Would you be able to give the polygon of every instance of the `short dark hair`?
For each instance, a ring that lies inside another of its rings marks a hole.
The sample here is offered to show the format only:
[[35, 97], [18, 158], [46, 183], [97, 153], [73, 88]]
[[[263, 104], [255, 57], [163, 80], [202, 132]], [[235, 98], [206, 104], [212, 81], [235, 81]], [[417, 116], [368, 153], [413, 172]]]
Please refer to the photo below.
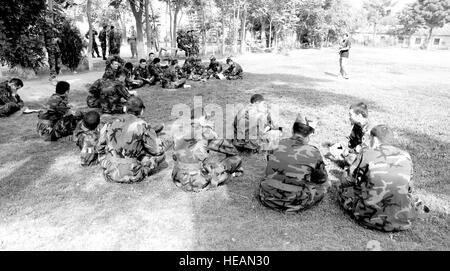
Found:
[[96, 129], [100, 122], [100, 114], [96, 111], [90, 111], [86, 113], [85, 113], [83, 117], [83, 122], [84, 126], [90, 130], [92, 130]]
[[295, 121], [293, 125], [293, 132], [294, 134], [298, 134], [304, 137], [306, 137], [308, 136], [316, 130], [314, 128], [303, 123]]
[[260, 94], [255, 94], [251, 96], [250, 103], [253, 104], [257, 102], [264, 101], [264, 97]]
[[112, 24], [110, 28], [113, 29], [115, 28]]
[[127, 110], [126, 108], [127, 113], [133, 114], [138, 116], [145, 107], [144, 103], [143, 103], [142, 99], [136, 96], [131, 96], [128, 100], [126, 104]]
[[228, 65], [231, 61], [232, 62], [234, 61], [230, 58], [227, 58], [226, 62]]
[[21, 79], [17, 78], [12, 78], [9, 82], [15, 85], [15, 86], [20, 88], [23, 87], [23, 81]]
[[147, 62], [146, 61], [146, 59], [140, 59], [139, 63]]
[[155, 53], [151, 52], [147, 55], [151, 56], [149, 55], [155, 55], [153, 54]]
[[176, 65], [178, 62], [178, 60], [176, 59], [172, 59], [171, 61], [171, 65]]
[[56, 93], [59, 94], [65, 94], [70, 88], [70, 84], [68, 82], [64, 81], [59, 81], [56, 86]]
[[153, 63], [156, 64], [161, 62], [160, 58], [156, 57], [157, 58], [153, 59]]
[[109, 26], [106, 25], [104, 25], [103, 28], [105, 29]]
[[128, 62], [125, 64], [125, 68], [129, 70], [132, 70], [133, 68], [133, 64], [130, 62]]
[[360, 114], [365, 118], [369, 117], [368, 116], [368, 106], [363, 102], [357, 102], [359, 103], [355, 103], [350, 106], [350, 109], [354, 111], [355, 114]]
[[379, 139], [380, 142], [387, 144], [393, 144], [394, 142], [394, 133], [387, 125], [381, 124], [372, 128], [370, 132], [370, 135]]

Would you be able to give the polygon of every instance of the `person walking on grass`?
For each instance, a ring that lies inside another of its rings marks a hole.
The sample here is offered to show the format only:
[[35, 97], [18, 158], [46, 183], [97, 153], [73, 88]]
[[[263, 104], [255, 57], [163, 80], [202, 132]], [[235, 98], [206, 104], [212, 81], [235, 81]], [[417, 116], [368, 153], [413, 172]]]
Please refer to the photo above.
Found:
[[339, 59], [340, 67], [340, 73], [343, 78], [348, 79], [349, 79], [348, 74], [348, 67], [349, 51], [351, 47], [351, 44], [348, 33], [345, 33], [342, 41], [339, 48], [340, 61]]

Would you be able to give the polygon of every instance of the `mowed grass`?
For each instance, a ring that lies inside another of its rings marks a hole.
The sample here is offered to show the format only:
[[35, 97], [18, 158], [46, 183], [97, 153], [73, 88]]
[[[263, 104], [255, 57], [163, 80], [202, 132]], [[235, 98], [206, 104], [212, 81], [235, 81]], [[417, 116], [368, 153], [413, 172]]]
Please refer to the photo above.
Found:
[[[0, 250], [80, 250], [347, 250], [364, 250], [369, 240], [378, 240], [383, 250], [450, 250], [450, 244], [450, 133], [449, 129], [450, 85], [450, 51], [425, 52], [400, 49], [353, 48], [350, 57], [350, 81], [338, 78], [338, 54], [332, 49], [295, 51], [288, 55], [252, 54], [236, 58], [246, 73], [243, 81], [210, 81], [205, 83], [191, 82], [192, 88], [170, 91], [155, 87], [137, 90], [145, 101], [147, 110], [144, 117], [152, 124], [170, 121], [173, 105], [181, 103], [193, 106], [193, 96], [202, 96], [203, 105], [215, 103], [225, 108], [226, 104], [246, 103], [252, 94], [261, 93], [271, 102], [280, 105], [283, 125], [287, 136], [298, 112], [319, 119], [319, 126], [311, 141], [325, 153], [322, 143], [345, 140], [351, 128], [348, 122], [348, 108], [351, 103], [363, 101], [369, 105], [371, 122], [388, 124], [396, 132], [401, 146], [411, 154], [414, 164], [414, 193], [421, 197], [432, 210], [428, 217], [415, 223], [409, 231], [390, 234], [365, 229], [344, 214], [337, 203], [336, 192], [333, 188], [320, 204], [299, 214], [287, 215], [263, 207], [256, 198], [257, 190], [265, 168], [264, 156], [244, 157], [245, 175], [214, 190], [196, 194], [183, 192], [171, 183], [170, 174], [173, 163], [168, 152], [169, 168], [137, 184], [125, 185], [105, 182], [98, 168], [82, 168], [79, 164], [78, 151], [75, 145], [69, 142], [45, 143], [35, 135], [37, 115], [16, 115], [0, 121]], [[71, 100], [74, 105], [84, 107], [87, 93], [86, 85], [101, 76], [101, 71], [83, 74], [62, 76], [60, 80], [68, 80], [72, 83]], [[22, 97], [30, 107], [35, 107], [50, 97], [54, 87], [44, 79], [25, 82]], [[326, 162], [331, 181], [336, 182], [342, 173], [335, 165]]]

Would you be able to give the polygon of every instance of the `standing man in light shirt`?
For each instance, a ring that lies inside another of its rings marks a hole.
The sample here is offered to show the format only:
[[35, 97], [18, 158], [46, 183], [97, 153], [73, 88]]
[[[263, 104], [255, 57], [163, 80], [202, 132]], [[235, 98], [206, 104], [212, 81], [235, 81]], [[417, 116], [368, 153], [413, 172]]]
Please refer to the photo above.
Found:
[[339, 48], [340, 62], [340, 73], [344, 79], [349, 79], [348, 74], [348, 65], [349, 51], [351, 47], [351, 43], [349, 38], [349, 34], [347, 33], [346, 32]]

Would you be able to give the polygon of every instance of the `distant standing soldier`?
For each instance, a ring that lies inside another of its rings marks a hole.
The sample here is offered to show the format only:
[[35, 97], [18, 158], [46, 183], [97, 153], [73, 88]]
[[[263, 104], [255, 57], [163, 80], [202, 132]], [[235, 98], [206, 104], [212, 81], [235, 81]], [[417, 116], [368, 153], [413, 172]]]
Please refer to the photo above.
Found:
[[328, 176], [322, 156], [317, 147], [308, 144], [310, 136], [315, 130], [311, 124], [311, 122], [299, 115], [293, 126], [293, 134], [291, 138], [287, 138], [280, 141], [278, 149], [267, 158], [266, 177], [260, 184], [259, 197], [262, 204], [270, 208], [290, 213], [304, 210], [316, 204], [321, 201], [331, 184], [328, 180]]
[[[97, 55], [97, 57], [101, 57], [100, 56], [97, 43], [96, 41], [96, 37], [98, 34], [98, 32], [94, 29], [92, 29], [93, 42], [92, 45], [92, 57], [95, 58], [94, 51]], [[88, 40], [89, 38], [89, 31], [88, 31], [85, 36]]]
[[137, 53], [137, 49], [136, 45], [137, 41], [136, 32], [133, 26], [131, 28], [131, 36], [127, 39], [129, 44], [130, 44], [131, 51], [132, 57], [130, 58], [137, 58], [138, 54]]
[[344, 176], [339, 187], [339, 201], [344, 210], [360, 223], [370, 228], [389, 232], [409, 229], [412, 223], [422, 210], [428, 212], [428, 207], [421, 205], [421, 201], [412, 197], [412, 179], [413, 166], [410, 154], [392, 145], [394, 137], [392, 130], [385, 125], [378, 125], [370, 130], [369, 146], [365, 148], [350, 168], [348, 176]]
[[121, 45], [122, 35], [119, 31], [114, 28], [114, 26], [111, 26], [110, 37], [110, 51], [111, 55], [119, 56], [120, 54], [120, 49]]
[[101, 30], [99, 34], [99, 38], [101, 45], [102, 52], [103, 58], [103, 60], [106, 60], [106, 56], [107, 40], [107, 25], [104, 25], [102, 30]]
[[111, 56], [113, 55], [112, 51], [113, 52], [115, 45], [115, 41], [114, 34], [115, 36], [114, 26], [110, 26], [110, 30], [108, 32], [108, 36], [109, 52], [109, 56]]
[[348, 33], [345, 33], [339, 49], [340, 61], [340, 74], [341, 74], [343, 78], [348, 79], [348, 67], [349, 51], [351, 47], [351, 44]]
[[47, 17], [44, 32], [45, 47], [46, 47], [48, 55], [48, 61], [50, 72], [49, 80], [51, 81], [55, 80], [60, 71], [59, 63], [61, 62], [60, 57], [61, 53], [58, 42], [61, 40], [57, 37], [58, 31], [53, 25], [52, 21]]

